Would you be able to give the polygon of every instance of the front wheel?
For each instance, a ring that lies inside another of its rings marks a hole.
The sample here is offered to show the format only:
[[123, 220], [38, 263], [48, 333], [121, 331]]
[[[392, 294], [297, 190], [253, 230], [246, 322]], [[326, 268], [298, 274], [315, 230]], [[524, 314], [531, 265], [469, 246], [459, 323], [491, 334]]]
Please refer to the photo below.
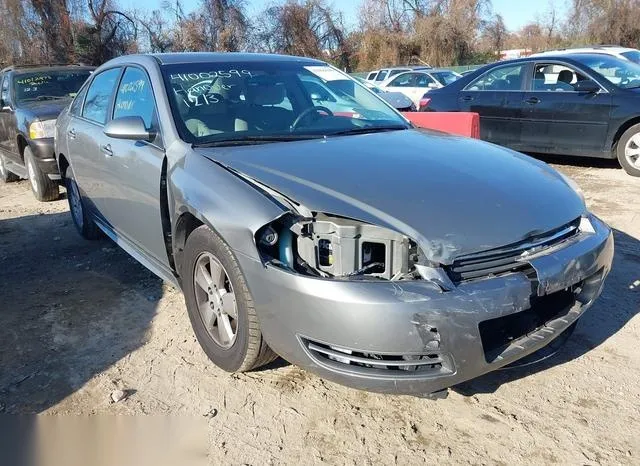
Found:
[[262, 336], [252, 297], [247, 286], [245, 279], [231, 250], [223, 240], [207, 226], [201, 226], [192, 232], [186, 243], [183, 258], [182, 270], [185, 299], [190, 320], [199, 343], [211, 361], [224, 370], [230, 372], [244, 372], [266, 364], [277, 358], [276, 354], [271, 350]]
[[628, 174], [632, 176], [640, 177], [640, 124], [636, 124], [624, 132], [616, 146], [616, 153], [619, 163]]
[[56, 182], [48, 178], [48, 177], [37, 164], [37, 163], [30, 148], [26, 147], [24, 151], [24, 159], [28, 174], [28, 178], [30, 182], [33, 193], [37, 200], [44, 202], [56, 200], [59, 198], [59, 186]]

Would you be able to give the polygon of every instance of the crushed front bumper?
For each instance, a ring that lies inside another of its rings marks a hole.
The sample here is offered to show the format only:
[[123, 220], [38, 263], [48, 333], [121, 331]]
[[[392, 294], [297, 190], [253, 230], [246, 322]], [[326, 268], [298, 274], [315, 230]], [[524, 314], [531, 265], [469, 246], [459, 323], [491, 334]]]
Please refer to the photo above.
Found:
[[263, 333], [270, 346], [285, 359], [330, 380], [360, 389], [388, 393], [424, 395], [452, 386], [514, 362], [544, 347], [574, 323], [599, 295], [612, 263], [614, 248], [612, 231], [596, 217], [590, 216], [591, 231], [584, 231], [551, 250], [526, 259], [536, 271], [537, 281], [520, 272], [460, 284], [451, 291], [443, 291], [436, 285], [426, 280], [386, 282], [325, 280], [301, 276], [261, 263], [242, 255], [237, 255], [253, 296]]

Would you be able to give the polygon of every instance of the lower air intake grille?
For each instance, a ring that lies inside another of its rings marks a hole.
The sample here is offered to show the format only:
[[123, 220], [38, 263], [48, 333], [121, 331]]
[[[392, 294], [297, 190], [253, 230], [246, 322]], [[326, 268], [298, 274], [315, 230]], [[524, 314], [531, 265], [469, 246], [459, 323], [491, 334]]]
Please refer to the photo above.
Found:
[[413, 372], [437, 372], [448, 371], [449, 362], [438, 353], [431, 353], [414, 355], [394, 355], [369, 353], [350, 350], [331, 345], [316, 342], [303, 338], [303, 343], [314, 359], [334, 367], [348, 367], [376, 371], [394, 371], [402, 373]]
[[499, 275], [511, 272], [523, 272], [528, 275], [534, 273], [533, 268], [526, 262], [522, 261], [523, 254], [538, 252], [558, 244], [576, 235], [579, 231], [580, 217], [574, 221], [555, 230], [541, 235], [534, 236], [524, 241], [505, 247], [462, 257], [455, 260], [452, 265], [444, 267], [452, 282], [457, 283]]

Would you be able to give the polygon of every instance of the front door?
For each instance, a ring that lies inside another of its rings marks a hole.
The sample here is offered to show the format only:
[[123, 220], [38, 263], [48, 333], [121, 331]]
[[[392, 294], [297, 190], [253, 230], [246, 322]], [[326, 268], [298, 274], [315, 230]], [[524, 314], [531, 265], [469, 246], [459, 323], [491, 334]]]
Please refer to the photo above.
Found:
[[131, 66], [126, 68], [116, 92], [113, 108], [113, 119], [136, 116], [142, 118], [148, 130], [152, 130], [156, 135], [153, 141], [136, 141], [112, 138], [105, 136], [104, 143], [111, 154], [105, 160], [104, 180], [109, 186], [109, 195], [104, 209], [105, 213], [116, 233], [123, 236], [150, 257], [165, 266], [169, 265], [163, 230], [161, 211], [161, 176], [165, 154], [157, 117], [154, 93], [147, 73], [141, 68]]
[[431, 77], [424, 73], [412, 72], [405, 72], [398, 75], [385, 86], [385, 90], [392, 92], [400, 92], [412, 100], [417, 107], [419, 106], [419, 102], [425, 93], [429, 91], [428, 83], [436, 83]]
[[522, 137], [522, 149], [534, 152], [542, 152], [566, 154], [602, 153], [607, 136], [612, 101], [611, 95], [603, 89], [599, 93], [577, 91], [574, 84], [584, 81], [591, 81], [598, 87], [597, 83], [580, 71], [568, 65], [557, 63], [535, 63], [533, 78], [525, 93], [523, 102]]
[[480, 125], [481, 139], [498, 144], [515, 148], [519, 148], [521, 140], [521, 126], [523, 89], [528, 63], [519, 63], [493, 68], [482, 75], [468, 85], [458, 95], [458, 107], [460, 111], [474, 112], [480, 114]]
[[0, 94], [2, 109], [0, 112], [0, 150], [7, 160], [13, 161], [22, 165], [17, 149], [17, 132], [15, 118], [15, 111], [12, 103], [10, 89], [10, 75], [5, 73], [1, 80], [0, 87]]

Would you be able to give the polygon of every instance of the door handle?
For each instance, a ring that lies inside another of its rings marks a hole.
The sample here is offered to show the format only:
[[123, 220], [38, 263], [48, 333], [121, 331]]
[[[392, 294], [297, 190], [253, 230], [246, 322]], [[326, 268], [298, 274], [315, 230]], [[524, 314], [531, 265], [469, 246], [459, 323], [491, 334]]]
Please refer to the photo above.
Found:
[[100, 148], [101, 152], [107, 156], [113, 156], [113, 152], [109, 143], [105, 145], [101, 145]]
[[536, 97], [532, 97], [524, 100], [525, 103], [533, 105], [538, 104], [540, 101], [540, 99]]
[[70, 139], [75, 139], [76, 137], [76, 133], [74, 129], [69, 129], [67, 133]]
[[463, 99], [460, 99], [466, 102], [469, 102], [474, 100], [474, 97], [469, 95], [467, 95], [461, 98]]

